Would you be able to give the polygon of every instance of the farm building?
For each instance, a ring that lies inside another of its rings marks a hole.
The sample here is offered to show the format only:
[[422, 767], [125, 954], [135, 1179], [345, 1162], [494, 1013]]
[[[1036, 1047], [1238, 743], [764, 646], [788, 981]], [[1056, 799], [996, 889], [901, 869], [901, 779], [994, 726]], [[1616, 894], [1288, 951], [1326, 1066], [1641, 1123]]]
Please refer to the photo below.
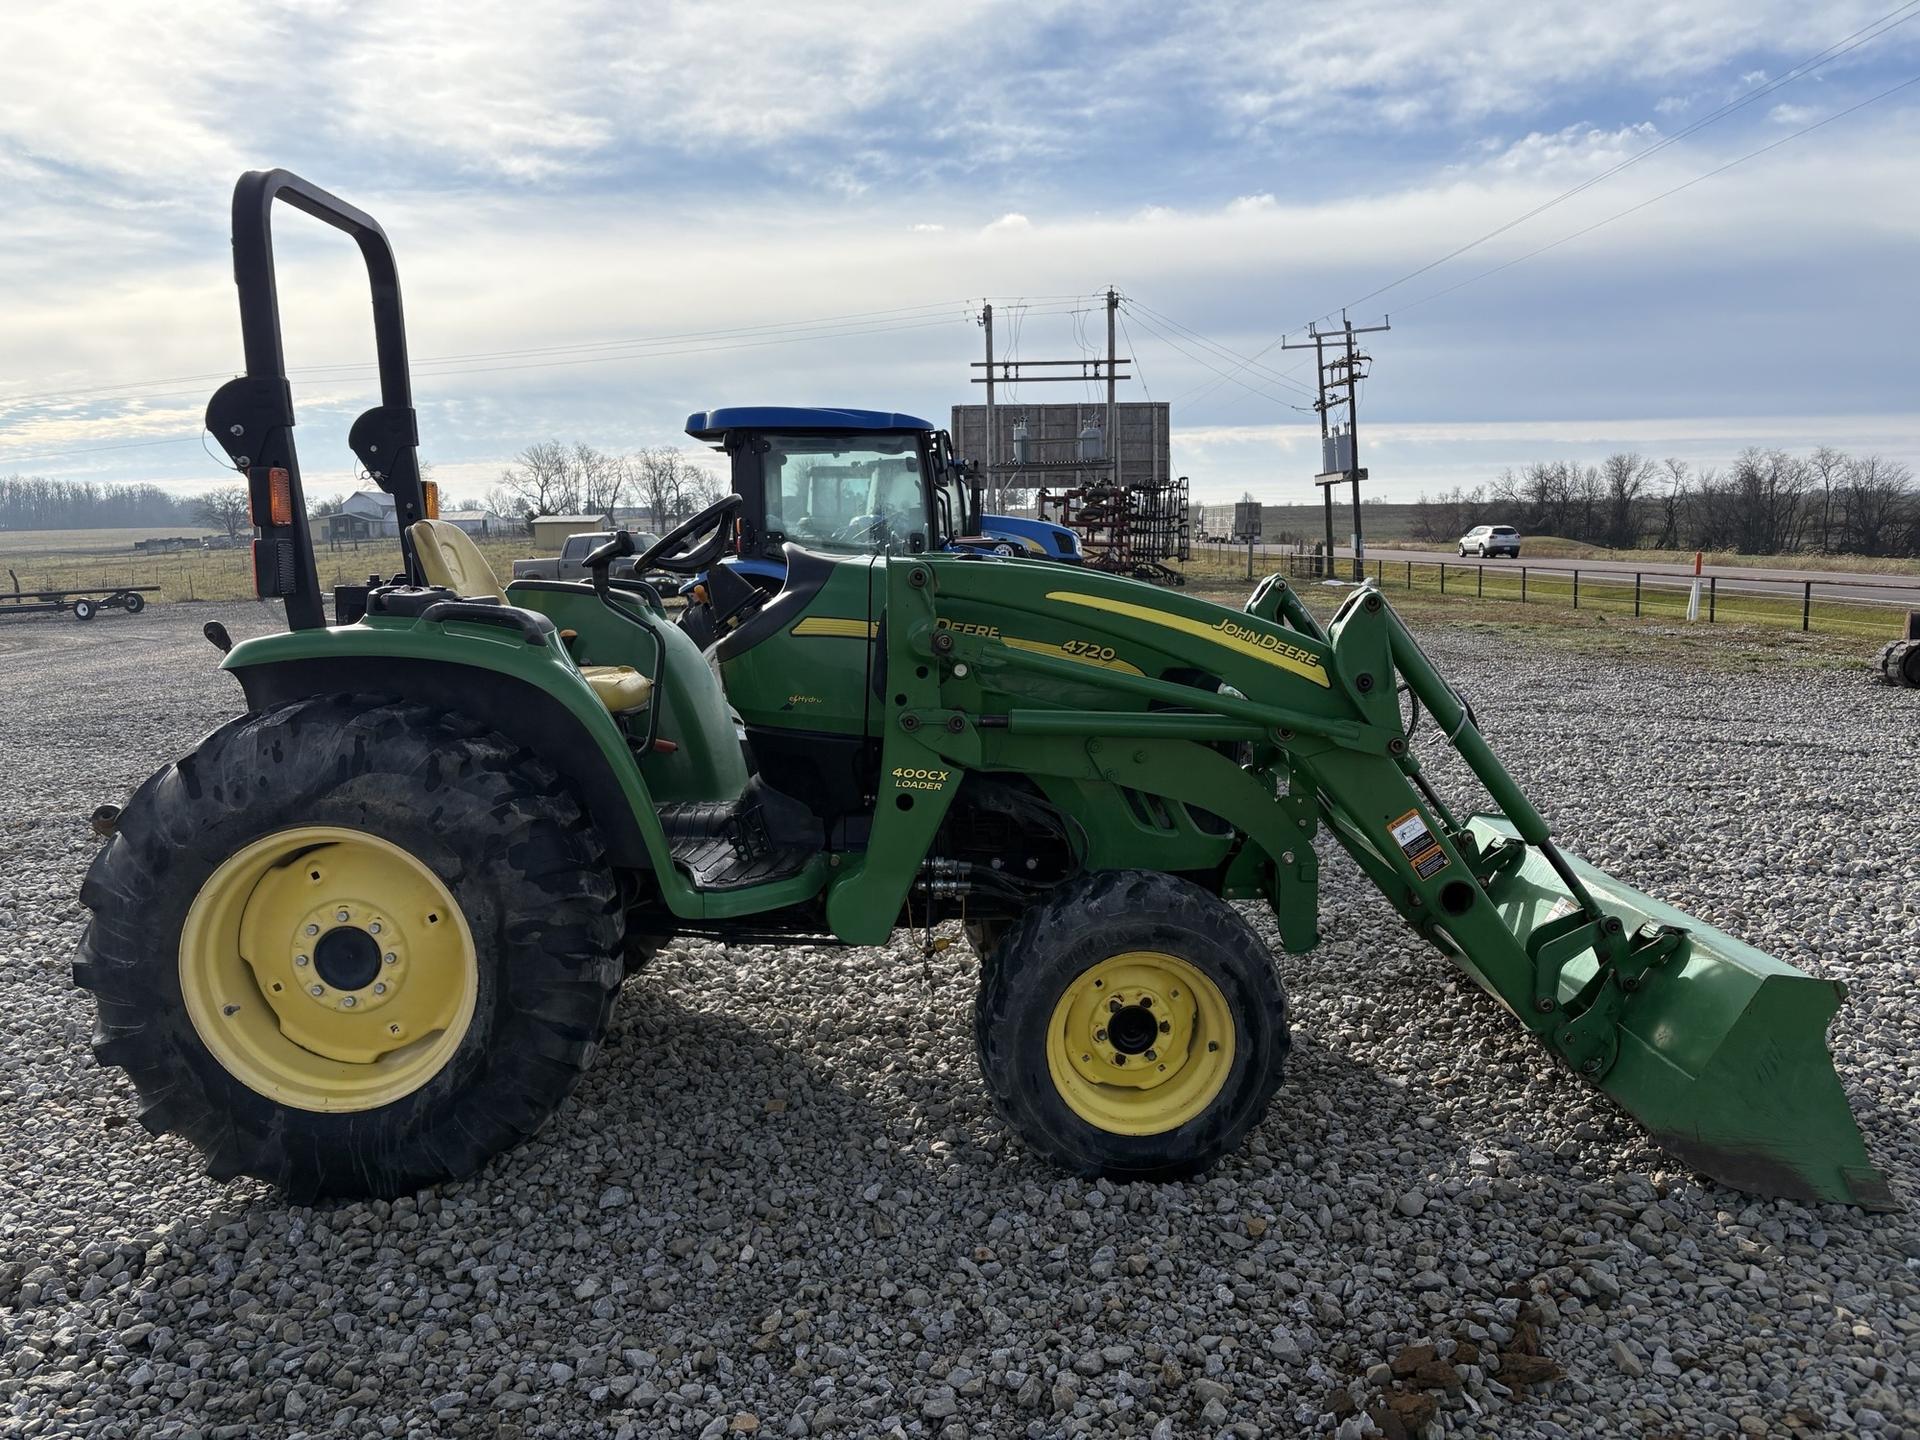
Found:
[[[384, 538], [397, 538], [399, 529], [395, 516], [395, 498], [384, 491], [358, 491], [347, 497], [339, 511], [326, 516], [325, 539], [331, 543], [356, 542]], [[439, 518], [456, 526], [471, 535], [484, 537], [492, 533], [494, 518], [482, 510], [444, 511]]]

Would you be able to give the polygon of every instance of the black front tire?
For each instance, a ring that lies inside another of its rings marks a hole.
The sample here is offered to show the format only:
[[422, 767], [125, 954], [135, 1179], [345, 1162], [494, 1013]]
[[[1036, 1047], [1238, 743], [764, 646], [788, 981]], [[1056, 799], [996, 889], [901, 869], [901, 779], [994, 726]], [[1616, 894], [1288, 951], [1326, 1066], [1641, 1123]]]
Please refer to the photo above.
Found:
[[[1165, 1182], [1199, 1175], [1236, 1149], [1261, 1119], [1279, 1084], [1289, 1044], [1287, 1002], [1270, 953], [1232, 906], [1184, 879], [1152, 872], [1107, 871], [1079, 877], [1027, 912], [987, 955], [975, 1006], [976, 1048], [981, 1069], [998, 1112], [1026, 1145], [1051, 1163], [1078, 1175]], [[1200, 1113], [1174, 1128], [1151, 1134], [1121, 1134], [1088, 1121], [1065, 1100], [1048, 1064], [1054, 1012], [1071, 985], [1091, 969], [1130, 951], [1169, 954], [1200, 971], [1219, 990], [1234, 1029], [1233, 1058], [1218, 1092]]]
[[124, 598], [124, 608], [129, 615], [139, 614], [145, 607], [146, 602], [143, 595], [136, 593], [128, 593]]
[[[621, 979], [622, 918], [608, 862], [578, 803], [549, 767], [499, 734], [427, 706], [336, 695], [296, 702], [234, 720], [148, 780], [132, 798], [82, 886], [81, 899], [93, 912], [74, 967], [75, 982], [96, 997], [94, 1051], [100, 1062], [125, 1068], [143, 1101], [139, 1119], [151, 1133], [179, 1133], [199, 1148], [214, 1179], [257, 1176], [302, 1202], [323, 1196], [393, 1196], [468, 1174], [537, 1131], [573, 1089], [599, 1047]], [[179, 944], [189, 909], [217, 866], [262, 836], [309, 825], [365, 831], [404, 850], [436, 874], [471, 928], [476, 973], [471, 1018], [446, 1062], [414, 1090], [377, 1108], [330, 1112], [280, 1103], [227, 1069], [197, 1033], [184, 997]]]
[[90, 599], [81, 598], [74, 601], [72, 605], [72, 613], [77, 621], [86, 622], [95, 618], [96, 610], [96, 603]]

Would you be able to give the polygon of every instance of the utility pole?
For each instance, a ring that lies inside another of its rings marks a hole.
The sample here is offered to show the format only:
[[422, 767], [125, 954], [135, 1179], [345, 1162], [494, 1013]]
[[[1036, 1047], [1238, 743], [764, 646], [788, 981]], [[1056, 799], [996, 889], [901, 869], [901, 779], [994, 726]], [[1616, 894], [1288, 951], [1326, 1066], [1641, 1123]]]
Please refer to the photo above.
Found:
[[[1364, 580], [1364, 543], [1359, 482], [1368, 478], [1368, 470], [1360, 465], [1357, 432], [1357, 386], [1371, 357], [1356, 350], [1355, 339], [1358, 335], [1389, 330], [1391, 325], [1385, 317], [1379, 326], [1355, 327], [1343, 312], [1341, 329], [1321, 332], [1316, 323], [1310, 324], [1308, 340], [1297, 344], [1283, 341], [1282, 349], [1315, 349], [1319, 395], [1313, 406], [1320, 416], [1323, 470], [1314, 477], [1322, 489], [1326, 520], [1327, 576], [1333, 573], [1332, 485], [1345, 481], [1351, 484], [1353, 511], [1353, 580]], [[1345, 406], [1345, 432], [1330, 428], [1329, 411]], [[1330, 338], [1342, 344], [1343, 351], [1328, 361], [1324, 345]]]
[[1115, 332], [1118, 298], [1116, 291], [1110, 287], [1106, 294], [1106, 306], [1108, 341], [1107, 374], [1107, 411], [1105, 425], [1105, 435], [1113, 482], [1116, 487], [1121, 483], [1119, 437], [1117, 431], [1117, 410], [1116, 389], [1117, 355]]
[[994, 490], [993, 473], [994, 453], [996, 445], [996, 406], [993, 359], [993, 306], [983, 301], [980, 318], [985, 340], [986, 404], [985, 418], [986, 430], [982, 468], [988, 500], [995, 505], [999, 505], [999, 494]]

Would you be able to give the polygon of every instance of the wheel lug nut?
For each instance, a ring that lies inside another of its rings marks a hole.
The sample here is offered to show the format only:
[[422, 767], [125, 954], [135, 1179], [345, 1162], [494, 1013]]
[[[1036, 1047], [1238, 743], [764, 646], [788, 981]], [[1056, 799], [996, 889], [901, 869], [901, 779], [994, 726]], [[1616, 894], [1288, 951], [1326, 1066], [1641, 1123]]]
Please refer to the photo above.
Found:
[[1123, 999], [1117, 996], [1110, 999], [1109, 1004], [1110, 1012], [1119, 1012], [1123, 1007]]
[[310, 987], [309, 993], [315, 997], [322, 997], [325, 993], [325, 987], [320, 984], [315, 984]]
[[1165, 1034], [1170, 1033], [1171, 1026], [1169, 1021], [1163, 1020], [1159, 1024], [1158, 1028], [1160, 1033]]
[[387, 987], [384, 982], [376, 982], [373, 987], [373, 992], [377, 995], [386, 993]]
[[1139, 1003], [1142, 1008], [1151, 1009], [1153, 1004], [1152, 996], [1144, 995], [1140, 999]]
[[310, 957], [305, 954], [297, 954], [294, 960], [295, 965], [299, 967], [307, 967], [310, 963]]
[[316, 936], [319, 932], [319, 928], [317, 924], [310, 924], [305, 927], [305, 933], [309, 936]]
[[370, 934], [379, 934], [382, 930], [382, 925], [377, 921], [370, 923], [368, 929]]
[[1113, 1063], [1117, 1066], [1125, 1066], [1127, 1059], [1127, 1055], [1116, 1053], [1113, 1059]]
[[340, 908], [336, 913], [336, 918], [342, 922], [347, 922], [350, 918], [350, 911], [344, 908]]
[[354, 1008], [357, 1003], [356, 997], [349, 995], [342, 998], [341, 1002], [342, 1008]]
[[383, 955], [383, 963], [390, 966], [396, 964], [398, 958], [396, 953], [389, 951]]
[[1153, 1049], [1148, 1049], [1145, 1053], [1145, 1059], [1149, 1061], [1153, 1061], [1157, 1060], [1157, 1052]]
[[1104, 1029], [1098, 1029], [1095, 1033], [1094, 1037], [1097, 1042], [1104, 1042], [1107, 1037], [1107, 1031]]

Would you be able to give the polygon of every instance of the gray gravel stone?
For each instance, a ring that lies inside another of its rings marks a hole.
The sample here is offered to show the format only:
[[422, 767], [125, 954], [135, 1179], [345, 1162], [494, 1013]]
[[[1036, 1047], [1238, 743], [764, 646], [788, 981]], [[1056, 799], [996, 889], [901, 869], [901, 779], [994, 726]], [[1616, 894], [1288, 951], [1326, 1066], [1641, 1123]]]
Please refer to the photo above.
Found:
[[[286, 1434], [520, 1440], [749, 1434], [947, 1436], [1367, 1435], [1392, 1397], [1437, 1435], [1920, 1435], [1920, 1226], [1913, 1217], [1757, 1200], [1690, 1176], [1599, 1096], [1556, 1068], [1470, 980], [1418, 943], [1340, 852], [1324, 849], [1323, 947], [1277, 960], [1292, 994], [1296, 1048], [1272, 1113], [1240, 1152], [1203, 1180], [1163, 1188], [1090, 1184], [1039, 1165], [1008, 1137], [981, 1091], [969, 1026], [974, 967], [963, 942], [925, 959], [909, 939], [868, 950], [674, 944], [628, 985], [603, 1054], [575, 1097], [533, 1141], [468, 1182], [388, 1203], [293, 1207], [253, 1185], [208, 1182], [180, 1141], [144, 1135], [125, 1078], [90, 1063], [90, 1008], [66, 976], [83, 917], [75, 892], [97, 843], [84, 822], [240, 705], [197, 629], [218, 618], [240, 637], [278, 627], [262, 606], [165, 606], [87, 626], [0, 622], [0, 735], [8, 760], [0, 821], [0, 1078], [0, 1434], [118, 1440]], [[1818, 664], [1756, 665], [1703, 627], [1676, 637], [1596, 636], [1584, 653], [1507, 631], [1424, 629], [1421, 639], [1475, 704], [1493, 743], [1574, 852], [1851, 991], [1830, 1033], [1841, 1077], [1898, 1194], [1920, 1195], [1920, 1015], [1912, 1005], [1920, 913], [1909, 865], [1920, 798], [1912, 696]], [[1419, 736], [1435, 781], [1460, 787], [1458, 763]], [[1424, 1344], [1437, 1389], [1390, 1362]]]

